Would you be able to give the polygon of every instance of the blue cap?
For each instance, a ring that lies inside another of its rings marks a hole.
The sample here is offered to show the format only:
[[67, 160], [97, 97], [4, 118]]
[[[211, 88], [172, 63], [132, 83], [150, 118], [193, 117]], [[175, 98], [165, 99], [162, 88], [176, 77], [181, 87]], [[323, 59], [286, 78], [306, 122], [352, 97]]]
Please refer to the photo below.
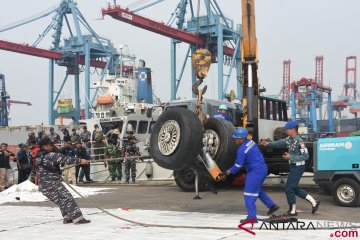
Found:
[[248, 131], [244, 128], [237, 128], [235, 132], [233, 133], [232, 137], [235, 138], [247, 138], [248, 134]]
[[227, 112], [228, 109], [226, 105], [225, 104], [221, 104], [219, 107], [219, 110], [226, 110]]
[[292, 129], [298, 126], [298, 122], [294, 120], [295, 121], [290, 121], [285, 124], [285, 128], [288, 129]]

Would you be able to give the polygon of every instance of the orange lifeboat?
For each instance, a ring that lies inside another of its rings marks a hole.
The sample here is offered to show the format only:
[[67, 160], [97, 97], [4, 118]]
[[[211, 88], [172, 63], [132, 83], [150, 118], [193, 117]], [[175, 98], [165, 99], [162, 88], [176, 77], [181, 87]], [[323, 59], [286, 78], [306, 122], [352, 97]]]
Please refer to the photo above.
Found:
[[114, 100], [113, 100], [112, 96], [101, 96], [97, 98], [97, 105], [112, 105], [114, 104]]

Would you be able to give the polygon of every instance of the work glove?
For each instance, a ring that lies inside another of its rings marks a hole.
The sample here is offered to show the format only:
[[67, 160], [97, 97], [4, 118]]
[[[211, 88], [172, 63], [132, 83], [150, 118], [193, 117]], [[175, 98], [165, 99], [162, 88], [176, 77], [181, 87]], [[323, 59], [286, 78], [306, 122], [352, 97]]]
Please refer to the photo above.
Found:
[[218, 182], [222, 182], [226, 180], [227, 176], [226, 174], [222, 173], [220, 173], [217, 178], [216, 181]]

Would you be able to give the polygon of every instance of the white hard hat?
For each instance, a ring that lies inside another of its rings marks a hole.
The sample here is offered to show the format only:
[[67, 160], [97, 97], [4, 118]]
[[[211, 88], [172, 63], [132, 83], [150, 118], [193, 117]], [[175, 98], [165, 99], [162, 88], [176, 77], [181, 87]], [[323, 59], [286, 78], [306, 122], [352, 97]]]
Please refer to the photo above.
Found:
[[219, 110], [226, 110], [227, 112], [228, 109], [226, 105], [225, 104], [221, 104], [219, 107]]

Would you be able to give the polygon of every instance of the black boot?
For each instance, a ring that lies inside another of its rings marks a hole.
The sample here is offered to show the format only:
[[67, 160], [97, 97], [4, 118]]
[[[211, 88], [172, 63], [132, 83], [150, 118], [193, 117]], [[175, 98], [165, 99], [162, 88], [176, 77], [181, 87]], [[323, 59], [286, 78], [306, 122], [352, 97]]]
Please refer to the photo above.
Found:
[[284, 212], [283, 216], [288, 217], [292, 217], [297, 216], [297, 214], [296, 209], [294, 213], [291, 212], [293, 212], [293, 208], [292, 205], [289, 205], [289, 209], [285, 214]]
[[276, 204], [275, 204], [271, 207], [270, 207], [267, 213], [268, 216], [270, 216], [275, 212], [278, 210], [279, 210], [280, 207]]
[[73, 223], [72, 219], [68, 218], [64, 218], [63, 220], [63, 224], [66, 224]]
[[76, 225], [81, 224], [86, 224], [92, 222], [90, 220], [82, 219], [77, 222], [75, 222]]
[[[240, 220], [240, 223], [242, 223], [250, 220], [246, 218], [247, 219], [244, 219]], [[255, 218], [254, 223], [258, 223], [258, 220], [256, 219]]]
[[316, 200], [316, 205], [312, 207], [312, 214], [315, 214], [319, 207], [320, 203], [320, 201], [318, 200]]
[[292, 211], [288, 211], [282, 215], [285, 217], [294, 217], [298, 215], [297, 212], [293, 213], [290, 212]]

